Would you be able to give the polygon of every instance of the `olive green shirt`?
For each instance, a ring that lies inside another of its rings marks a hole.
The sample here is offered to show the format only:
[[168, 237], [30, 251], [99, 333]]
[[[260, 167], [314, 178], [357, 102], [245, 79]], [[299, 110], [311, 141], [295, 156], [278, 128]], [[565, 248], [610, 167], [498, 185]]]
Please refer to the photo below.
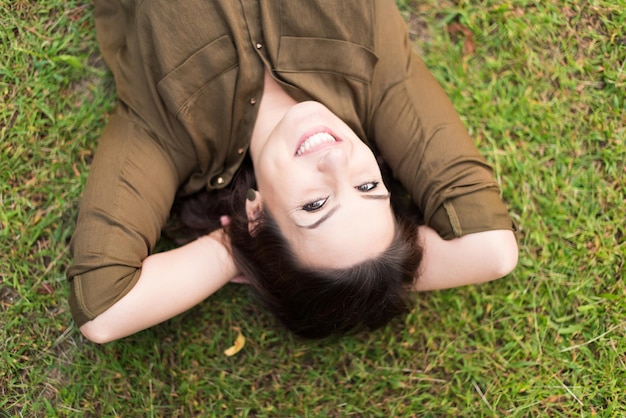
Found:
[[263, 74], [265, 66], [289, 94], [298, 100], [315, 100], [321, 102], [342, 119], [391, 166], [395, 176], [409, 191], [427, 223], [447, 239], [478, 231], [512, 228], [490, 168], [481, 157], [446, 95], [414, 52], [408, 39], [406, 25], [392, 0], [216, 0], [188, 0], [183, 4], [167, 0], [123, 1], [125, 17], [108, 13], [103, 1], [96, 10], [99, 40], [103, 53], [114, 73], [118, 95], [172, 152], [183, 176], [182, 193], [191, 193], [204, 187], [219, 188], [229, 183], [240, 164], [248, 147], [263, 89]]
[[346, 123], [385, 160], [397, 178], [410, 193], [425, 222], [446, 239], [480, 231], [513, 228], [491, 170], [478, 151], [446, 95], [413, 50], [405, 24], [393, 0], [95, 0], [95, 22], [101, 51], [114, 76], [120, 104], [102, 134], [87, 183], [71, 247], [74, 262], [67, 273], [71, 284], [70, 306], [78, 326], [109, 308], [132, 288], [140, 276], [142, 260], [152, 252], [176, 195], [223, 187], [230, 182], [248, 150], [262, 94], [265, 69], [297, 101], [315, 100], [326, 106]]

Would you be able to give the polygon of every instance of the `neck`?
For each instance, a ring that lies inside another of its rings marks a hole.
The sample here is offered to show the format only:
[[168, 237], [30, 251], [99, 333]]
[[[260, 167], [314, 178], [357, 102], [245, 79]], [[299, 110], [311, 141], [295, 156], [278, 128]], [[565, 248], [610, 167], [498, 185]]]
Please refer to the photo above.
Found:
[[294, 106], [297, 102], [283, 90], [283, 89], [271, 76], [267, 71], [265, 71], [264, 82], [264, 89], [255, 125], [252, 134], [250, 148], [250, 152], [253, 162], [259, 150], [263, 147], [271, 132], [290, 108]]

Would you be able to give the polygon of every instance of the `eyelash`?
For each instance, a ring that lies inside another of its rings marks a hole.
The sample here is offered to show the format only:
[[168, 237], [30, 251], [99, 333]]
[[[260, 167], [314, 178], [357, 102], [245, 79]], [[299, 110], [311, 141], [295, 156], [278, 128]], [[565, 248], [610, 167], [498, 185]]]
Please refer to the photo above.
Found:
[[[325, 198], [317, 199], [308, 203], [307, 203], [302, 206], [302, 210], [309, 212], [314, 212], [320, 210], [325, 204], [328, 198], [327, 197]], [[319, 204], [319, 206], [313, 206], [316, 205]]]
[[[303, 205], [301, 209], [308, 212], [315, 212], [321, 209], [325, 204], [329, 197], [324, 198], [320, 198], [312, 201]], [[354, 187], [356, 190], [363, 193], [367, 193], [375, 189], [379, 185], [379, 181], [370, 181]], [[367, 189], [362, 189], [364, 187]]]
[[[355, 187], [358, 191], [365, 193], [370, 192], [370, 191], [375, 189], [379, 184], [379, 182], [377, 181], [370, 181]], [[365, 190], [360, 189], [364, 186], [365, 186], [368, 188]]]

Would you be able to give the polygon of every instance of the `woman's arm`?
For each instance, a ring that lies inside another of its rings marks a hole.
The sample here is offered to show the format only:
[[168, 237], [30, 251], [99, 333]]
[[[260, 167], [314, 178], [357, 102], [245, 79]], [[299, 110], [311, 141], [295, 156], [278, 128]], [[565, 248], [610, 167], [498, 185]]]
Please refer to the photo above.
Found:
[[448, 240], [479, 232], [512, 229], [512, 223], [501, 197], [500, 189], [491, 167], [480, 153], [447, 95], [422, 61], [415, 53], [404, 21], [393, 1], [375, 2], [378, 13], [375, 31], [377, 44], [375, 52], [379, 58], [371, 85], [372, 101], [374, 108], [368, 130], [368, 138], [374, 142], [378, 151], [397, 179], [410, 194], [420, 213], [424, 223]]
[[515, 268], [518, 258], [518, 249], [516, 240], [513, 232], [509, 230], [496, 230], [474, 233], [450, 240], [443, 240], [432, 228], [425, 226], [420, 226], [418, 239], [424, 251], [423, 259], [413, 288], [418, 291], [436, 290], [486, 282], [506, 276]]
[[131, 291], [102, 314], [80, 327], [81, 333], [90, 340], [99, 343], [106, 343], [132, 334], [157, 324], [185, 311], [211, 295], [238, 274], [229, 252], [223, 242], [223, 231], [221, 229], [182, 247], [169, 251], [151, 255], [143, 261], [141, 274], [138, 281]]

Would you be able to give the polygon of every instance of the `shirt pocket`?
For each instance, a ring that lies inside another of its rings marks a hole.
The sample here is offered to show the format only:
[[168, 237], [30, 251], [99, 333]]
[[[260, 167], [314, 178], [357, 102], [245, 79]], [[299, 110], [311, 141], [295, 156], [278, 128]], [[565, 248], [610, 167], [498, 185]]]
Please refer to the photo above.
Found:
[[[224, 35], [208, 44], [194, 53], [179, 66], [167, 74], [157, 85], [157, 90], [168, 110], [179, 118], [188, 112], [190, 106], [198, 101], [199, 96], [208, 96], [209, 101], [220, 102], [219, 105], [209, 107], [224, 108], [223, 97], [214, 95], [219, 93], [224, 94], [224, 81], [222, 76], [236, 68], [238, 64], [236, 49], [229, 35]], [[204, 111], [210, 111], [206, 107]]]
[[280, 21], [265, 29], [271, 31], [275, 28], [279, 28], [279, 36], [288, 37], [316, 38], [342, 41], [374, 49], [374, 29], [375, 3], [382, 0], [303, 0], [299, 1], [291, 0], [266, 0], [261, 8], [273, 10], [269, 14]]
[[345, 41], [333, 39], [300, 37], [282, 36], [277, 58], [276, 70], [282, 73], [299, 72], [319, 72], [334, 74], [364, 83], [369, 84], [373, 71], [378, 59], [372, 51], [360, 45]]

